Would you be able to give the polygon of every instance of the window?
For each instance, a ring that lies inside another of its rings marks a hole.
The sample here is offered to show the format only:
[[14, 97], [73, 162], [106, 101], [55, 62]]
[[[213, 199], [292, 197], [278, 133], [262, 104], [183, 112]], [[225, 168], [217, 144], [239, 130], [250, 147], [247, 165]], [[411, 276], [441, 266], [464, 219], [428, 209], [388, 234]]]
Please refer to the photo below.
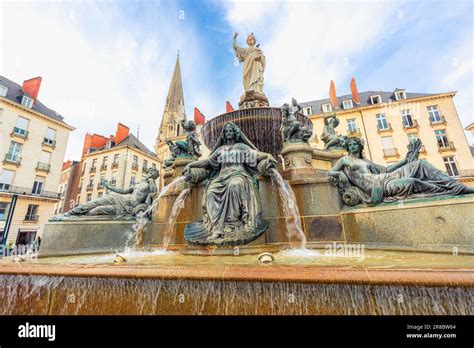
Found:
[[102, 165], [105, 166], [107, 165], [108, 160], [108, 156], [104, 156], [103, 159]]
[[145, 172], [147, 169], [147, 165], [148, 167], [147, 160], [143, 160], [143, 163], [142, 168]]
[[450, 157], [443, 157], [444, 162], [446, 169], [447, 172], [449, 176], [459, 176], [459, 172], [457, 167], [456, 162], [453, 156], [448, 156]]
[[20, 162], [20, 158], [22, 146], [22, 144], [12, 141], [10, 144], [10, 146], [7, 155], [7, 160], [14, 162]]
[[28, 135], [28, 131], [29, 120], [25, 118], [21, 117], [18, 117], [15, 127], [13, 129], [13, 133], [22, 137], [26, 137]]
[[27, 210], [27, 212], [25, 218], [26, 221], [37, 221], [38, 219], [38, 214], [37, 216], [39, 206], [34, 204], [29, 204]]
[[0, 97], [5, 97], [7, 95], [8, 89], [8, 88], [2, 85], [0, 85]]
[[138, 156], [134, 155], [132, 159], [132, 166], [138, 166]]
[[389, 137], [382, 137], [381, 139], [382, 141], [383, 149], [392, 149], [394, 148], [393, 139], [390, 135]]
[[388, 124], [385, 114], [377, 114], [376, 116], [377, 122], [377, 126], [379, 130], [389, 129]]
[[323, 113], [330, 112], [332, 111], [332, 105], [329, 103], [324, 103], [326, 104], [322, 104], [322, 109]]
[[119, 159], [119, 154], [115, 154], [114, 157], [113, 163], [116, 164], [114, 163], [118, 163]]
[[401, 100], [406, 99], [406, 95], [405, 91], [396, 91], [395, 94], [396, 100]]
[[25, 95], [22, 98], [21, 104], [26, 107], [29, 108], [31, 108], [33, 105], [33, 99], [30, 98]]
[[101, 198], [103, 196], [103, 192], [102, 191], [98, 193], [98, 198]]
[[16, 245], [29, 245], [33, 243], [35, 239], [36, 235], [36, 231], [20, 231], [18, 234], [17, 238]]
[[344, 100], [343, 103], [343, 108], [345, 109], [349, 109], [353, 108], [353, 104], [352, 100]]
[[312, 107], [310, 106], [308, 107], [304, 107], [303, 110], [303, 114], [307, 116], [311, 115], [312, 113]]
[[348, 131], [352, 133], [355, 132], [357, 132], [356, 120], [354, 119], [348, 119], [347, 122], [348, 127]]
[[10, 189], [10, 185], [12, 184], [15, 171], [5, 170], [5, 169], [1, 172], [0, 177], [0, 191], [3, 190], [8, 190]]
[[46, 151], [42, 151], [39, 162], [46, 164], [48, 164], [50, 163], [51, 153]]
[[429, 118], [432, 123], [441, 122], [441, 116], [437, 106], [435, 105], [433, 106], [428, 106], [427, 108], [429, 116]]
[[411, 114], [410, 110], [402, 110], [402, 119], [404, 127], [412, 127], [414, 124]]
[[445, 130], [436, 130], [435, 133], [436, 139], [438, 143], [438, 146], [442, 148], [444, 147], [448, 147], [449, 145], [449, 143], [446, 132]]
[[378, 104], [382, 103], [382, 100], [380, 95], [373, 95], [375, 96], [370, 96], [371, 104]]
[[4, 202], [0, 202], [0, 221], [4, 221], [6, 218], [8, 211], [9, 204]]
[[419, 139], [419, 134], [417, 133], [409, 133], [411, 134], [407, 134], [407, 136], [410, 143], [413, 140]]
[[105, 176], [101, 176], [100, 179], [99, 184], [102, 185], [103, 185], [105, 181], [106, 181]]
[[130, 181], [130, 186], [133, 186], [135, 183], [135, 176], [131, 176]]
[[156, 164], [154, 163], [152, 163], [152, 168], [156, 169]]
[[110, 184], [111, 186], [115, 186], [116, 184], [116, 173], [113, 173], [111, 177], [111, 181]]
[[95, 168], [97, 164], [97, 158], [94, 158], [92, 162], [92, 166], [91, 167]]
[[54, 146], [55, 144], [56, 130], [55, 130], [51, 128], [47, 128], [46, 136], [44, 138], [44, 143], [47, 145]]
[[88, 195], [87, 193], [86, 202], [90, 202], [92, 198], [92, 195], [89, 193]]
[[44, 186], [44, 178], [40, 177], [37, 176], [35, 179], [32, 190], [32, 194], [41, 194], [42, 191]]

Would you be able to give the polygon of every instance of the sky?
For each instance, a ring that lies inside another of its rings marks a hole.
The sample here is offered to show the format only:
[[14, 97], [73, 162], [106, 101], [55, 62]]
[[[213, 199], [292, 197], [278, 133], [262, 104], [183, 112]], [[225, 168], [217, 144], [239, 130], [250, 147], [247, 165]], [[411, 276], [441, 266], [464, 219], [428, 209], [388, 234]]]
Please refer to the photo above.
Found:
[[[192, 119], [195, 106], [209, 119], [223, 113], [227, 99], [235, 108], [243, 91], [240, 66], [236, 62], [232, 46], [233, 32], [239, 32], [239, 45], [244, 46], [247, 35], [253, 31], [266, 57], [265, 92], [272, 106], [279, 106], [293, 97], [302, 102], [328, 97], [330, 79], [334, 80], [338, 95], [350, 93], [350, 79], [355, 76], [359, 91], [404, 88], [409, 92], [431, 93], [457, 91], [454, 101], [464, 127], [474, 121], [474, 3], [470, 1], [222, 1], [172, 1], [138, 0], [92, 1], [88, 0], [22, 1], [2, 0], [0, 4], [0, 74], [18, 83], [35, 76], [43, 76], [39, 98], [42, 102], [65, 117], [65, 121], [76, 128], [70, 136], [65, 159], [79, 160], [85, 132], [107, 135], [115, 133], [117, 121], [124, 123], [147, 146], [153, 150], [178, 50], [180, 58], [187, 118]], [[469, 143], [474, 141], [467, 133]]]

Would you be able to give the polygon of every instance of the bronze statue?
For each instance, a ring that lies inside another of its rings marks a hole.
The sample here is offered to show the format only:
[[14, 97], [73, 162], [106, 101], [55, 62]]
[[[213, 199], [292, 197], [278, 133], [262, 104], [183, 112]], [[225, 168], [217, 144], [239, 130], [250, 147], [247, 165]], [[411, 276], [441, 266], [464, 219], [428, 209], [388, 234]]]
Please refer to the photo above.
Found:
[[301, 107], [293, 97], [291, 106], [286, 102], [282, 107], [282, 124], [281, 129], [283, 142], [307, 142], [312, 135], [312, 130], [305, 127], [302, 123], [298, 121], [296, 115], [301, 112], [302, 108]]
[[366, 159], [363, 154], [364, 144], [363, 140], [358, 137], [350, 137], [345, 144], [348, 155], [341, 157], [328, 173], [330, 181], [338, 186], [345, 204], [353, 206], [363, 203], [372, 206], [385, 202], [389, 202], [411, 198], [427, 197], [445, 195], [451, 195], [474, 194], [474, 188], [468, 187], [454, 179], [424, 160], [418, 160], [419, 151], [422, 145], [419, 138], [410, 142], [409, 149], [405, 159], [386, 167], [374, 163]]
[[339, 120], [335, 114], [328, 115], [324, 117], [324, 127], [323, 132], [321, 135], [321, 140], [325, 143], [324, 149], [340, 149], [344, 148], [347, 137], [345, 136], [337, 136], [335, 129], [339, 124]]
[[206, 187], [202, 204], [204, 213], [201, 221], [195, 222], [186, 226], [185, 233], [185, 238], [189, 243], [199, 245], [232, 245], [247, 244], [265, 232], [268, 227], [268, 222], [262, 219], [260, 205], [257, 193], [258, 185], [256, 178], [258, 174], [270, 175], [270, 169], [276, 167], [276, 160], [269, 154], [261, 152], [251, 143], [236, 124], [228, 122], [224, 126], [221, 134], [215, 147], [208, 158], [188, 164], [183, 172], [187, 180], [196, 184], [206, 179]]
[[159, 176], [159, 171], [153, 167], [148, 168], [146, 177], [142, 181], [127, 189], [122, 189], [111, 186], [105, 181], [103, 184], [106, 189], [115, 193], [105, 195], [101, 197], [77, 206], [72, 209], [63, 215], [54, 216], [51, 221], [73, 219], [88, 216], [112, 216], [118, 219], [134, 218], [140, 212], [144, 212], [151, 205], [158, 190], [155, 181]]
[[182, 119], [181, 123], [181, 127], [185, 130], [186, 134], [186, 141], [179, 140], [175, 142], [168, 140], [166, 141], [171, 152], [171, 156], [165, 160], [164, 165], [166, 167], [172, 166], [174, 162], [177, 157], [192, 157], [199, 158], [201, 154], [200, 146], [201, 144], [196, 133], [196, 126], [195, 122], [191, 120], [187, 121]]

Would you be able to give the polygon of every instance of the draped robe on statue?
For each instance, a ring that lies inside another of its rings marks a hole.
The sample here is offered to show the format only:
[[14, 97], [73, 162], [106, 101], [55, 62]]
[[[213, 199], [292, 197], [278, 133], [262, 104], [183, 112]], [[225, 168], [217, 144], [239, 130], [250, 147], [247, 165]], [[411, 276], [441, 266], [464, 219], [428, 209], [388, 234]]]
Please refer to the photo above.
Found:
[[[244, 62], [243, 73], [243, 80], [244, 88], [245, 92], [253, 91], [260, 94], [264, 94], [263, 90], [264, 80], [265, 58], [261, 49], [256, 47], [250, 47], [246, 48], [238, 47], [236, 49], [236, 55], [239, 61]], [[254, 59], [260, 56], [260, 60], [256, 60]]]

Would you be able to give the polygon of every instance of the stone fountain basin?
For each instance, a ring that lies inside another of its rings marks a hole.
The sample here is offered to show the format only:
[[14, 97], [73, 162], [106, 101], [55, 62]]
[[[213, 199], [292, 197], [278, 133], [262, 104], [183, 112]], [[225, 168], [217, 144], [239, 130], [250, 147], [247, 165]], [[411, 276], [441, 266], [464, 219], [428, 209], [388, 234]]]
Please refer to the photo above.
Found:
[[[282, 116], [280, 108], [272, 107], [263, 107], [259, 108], [254, 108], [237, 110], [222, 114], [208, 121], [204, 126], [202, 131], [205, 145], [212, 150], [217, 142], [219, 136], [220, 136], [223, 125], [227, 122], [233, 122], [238, 125], [242, 131], [253, 143], [260, 151], [270, 153], [276, 158], [280, 153], [282, 149], [282, 140], [280, 131]], [[303, 114], [298, 114], [297, 119], [310, 129], [313, 128], [311, 120]]]

